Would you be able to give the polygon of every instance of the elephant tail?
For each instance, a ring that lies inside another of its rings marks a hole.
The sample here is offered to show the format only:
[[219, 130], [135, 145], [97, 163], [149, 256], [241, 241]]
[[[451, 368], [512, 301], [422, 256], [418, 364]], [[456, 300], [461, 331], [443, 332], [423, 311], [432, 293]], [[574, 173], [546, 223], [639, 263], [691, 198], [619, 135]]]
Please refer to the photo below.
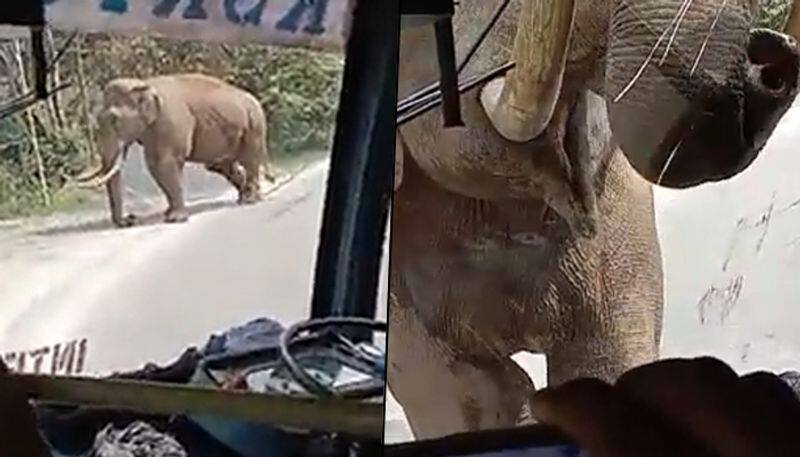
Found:
[[275, 175], [271, 161], [270, 146], [270, 138], [269, 113], [253, 96], [252, 100], [254, 105], [250, 113], [250, 127], [252, 138], [253, 146], [258, 153], [262, 164], [262, 172], [264, 179], [271, 183], [276, 182], [277, 178]]
[[273, 167], [271, 161], [270, 149], [271, 145], [270, 135], [271, 129], [271, 110], [267, 109], [264, 109], [263, 135], [260, 135], [263, 139], [264, 169], [264, 173], [265, 177], [269, 182], [274, 183], [277, 178], [274, 173]]

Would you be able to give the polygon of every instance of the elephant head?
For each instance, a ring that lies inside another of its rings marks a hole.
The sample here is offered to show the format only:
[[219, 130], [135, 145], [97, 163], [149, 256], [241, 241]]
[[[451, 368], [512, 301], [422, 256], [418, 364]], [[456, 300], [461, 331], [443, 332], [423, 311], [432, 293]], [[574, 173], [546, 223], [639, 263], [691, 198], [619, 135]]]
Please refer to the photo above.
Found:
[[123, 78], [111, 81], [104, 89], [103, 106], [98, 116], [97, 150], [101, 161], [101, 167], [85, 178], [79, 178], [78, 182], [81, 187], [95, 187], [105, 184], [108, 192], [113, 222], [119, 226], [127, 226], [133, 223], [132, 217], [123, 218], [122, 211], [120, 170], [130, 144], [142, 141], [151, 125], [155, 122], [160, 113], [162, 103], [160, 95], [143, 80], [131, 78]]
[[[451, 191], [478, 198], [548, 197], [548, 184], [542, 177], [543, 164], [553, 163], [546, 138], [556, 123], [569, 121], [570, 114], [559, 114], [559, 105], [565, 105], [567, 113], [575, 108], [576, 94], [589, 90], [602, 97], [605, 112], [593, 117], [597, 123], [600, 118], [635, 170], [648, 181], [677, 189], [729, 178], [752, 163], [797, 94], [800, 54], [795, 40], [783, 34], [751, 28], [756, 2], [752, 0], [514, 0], [475, 59], [483, 71], [512, 59], [517, 64], [509, 73], [461, 96], [466, 127], [423, 129], [435, 132], [420, 140], [426, 134], [406, 132], [407, 150], [432, 178]], [[404, 30], [401, 40], [400, 96], [435, 78], [436, 61], [433, 34], [421, 29]], [[454, 19], [459, 51], [471, 43], [486, 23], [497, 1], [469, 0], [460, 2]], [[553, 207], [563, 215], [573, 203]]]

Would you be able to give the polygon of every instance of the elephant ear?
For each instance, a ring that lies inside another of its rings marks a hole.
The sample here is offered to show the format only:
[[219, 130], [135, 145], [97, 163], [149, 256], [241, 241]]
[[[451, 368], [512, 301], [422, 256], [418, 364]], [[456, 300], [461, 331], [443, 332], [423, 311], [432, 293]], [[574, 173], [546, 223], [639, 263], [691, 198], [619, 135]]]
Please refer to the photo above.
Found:
[[141, 113], [142, 117], [148, 125], [154, 122], [160, 116], [162, 102], [160, 96], [154, 88], [148, 84], [143, 83], [132, 88], [131, 90], [137, 101], [139, 113]]
[[401, 133], [398, 128], [396, 132], [395, 166], [394, 183], [394, 191], [397, 191], [401, 184], [402, 184], [403, 176], [404, 159], [405, 151], [407, 147], [402, 137]]

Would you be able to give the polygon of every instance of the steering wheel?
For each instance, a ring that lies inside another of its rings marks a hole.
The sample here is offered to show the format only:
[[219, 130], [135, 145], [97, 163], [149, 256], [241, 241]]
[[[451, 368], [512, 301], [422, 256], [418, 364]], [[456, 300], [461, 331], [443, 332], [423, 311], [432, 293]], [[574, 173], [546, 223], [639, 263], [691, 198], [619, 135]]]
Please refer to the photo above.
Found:
[[[282, 334], [280, 340], [280, 352], [282, 361], [297, 382], [310, 392], [319, 396], [333, 396], [367, 398], [382, 395], [384, 390], [383, 382], [378, 385], [370, 383], [363, 387], [354, 389], [338, 390], [325, 385], [309, 374], [297, 361], [290, 350], [291, 346], [299, 340], [304, 333], [318, 332], [312, 338], [331, 334], [324, 334], [320, 332], [334, 328], [362, 328], [371, 330], [375, 332], [387, 332], [387, 323], [364, 318], [350, 317], [329, 317], [331, 318], [314, 319], [293, 325]], [[337, 343], [349, 348], [355, 348], [355, 344], [341, 334], [333, 333], [337, 338]]]

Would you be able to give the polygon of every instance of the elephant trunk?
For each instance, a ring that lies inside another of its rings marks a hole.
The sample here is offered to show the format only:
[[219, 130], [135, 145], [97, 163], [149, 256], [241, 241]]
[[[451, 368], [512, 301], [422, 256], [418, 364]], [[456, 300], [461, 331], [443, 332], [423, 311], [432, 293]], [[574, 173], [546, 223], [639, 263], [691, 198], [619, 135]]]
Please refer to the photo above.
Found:
[[488, 117], [498, 132], [506, 139], [517, 142], [527, 142], [539, 136], [550, 122], [561, 90], [575, 15], [575, 0], [530, 0], [525, 2], [520, 11], [514, 42], [513, 56], [516, 66], [506, 77], [496, 79], [485, 86], [481, 94], [481, 101]]
[[101, 167], [91, 175], [79, 181], [78, 185], [85, 188], [105, 185], [108, 195], [112, 221], [118, 226], [126, 225], [123, 219], [122, 182], [120, 172], [129, 143], [121, 142], [112, 124], [105, 119], [101, 119], [98, 140], [98, 149], [101, 160]]
[[86, 177], [77, 179], [80, 187], [97, 187], [104, 184], [118, 174], [122, 165], [125, 151], [127, 150], [128, 144], [124, 144], [120, 141], [114, 128], [102, 119], [98, 139], [98, 149], [101, 160], [101, 167]]
[[634, 168], [650, 182], [673, 188], [682, 188], [729, 178], [740, 172], [752, 162], [797, 94], [798, 54], [796, 42], [782, 34], [757, 30], [751, 33], [752, 16], [746, 1], [687, 2], [683, 0], [619, 1], [611, 20], [605, 87], [610, 119], [615, 138]]

